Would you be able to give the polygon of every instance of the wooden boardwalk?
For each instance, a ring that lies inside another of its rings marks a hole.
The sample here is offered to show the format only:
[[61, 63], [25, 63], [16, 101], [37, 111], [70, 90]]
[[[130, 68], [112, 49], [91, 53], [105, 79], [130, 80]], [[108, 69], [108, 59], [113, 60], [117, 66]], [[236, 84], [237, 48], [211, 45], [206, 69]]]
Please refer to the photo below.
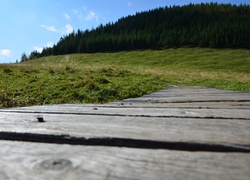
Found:
[[250, 93], [226, 91], [202, 87], [177, 87], [173, 86], [166, 89], [142, 97], [125, 100], [102, 105], [84, 104], [79, 105], [73, 104], [51, 105], [6, 109], [0, 109], [0, 179], [38, 179], [71, 179], [88, 179], [92, 180], [101, 179], [130, 179], [146, 179], [150, 180], [159, 179], [177, 180], [188, 179], [232, 179], [249, 180], [250, 174]]

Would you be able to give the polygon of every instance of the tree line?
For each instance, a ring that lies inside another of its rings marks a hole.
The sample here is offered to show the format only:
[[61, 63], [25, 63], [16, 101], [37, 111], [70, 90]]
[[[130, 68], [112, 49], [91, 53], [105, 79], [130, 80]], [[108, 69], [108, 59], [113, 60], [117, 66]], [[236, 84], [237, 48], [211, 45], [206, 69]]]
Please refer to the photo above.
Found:
[[117, 22], [104, 25], [100, 24], [97, 28], [90, 30], [77, 30], [61, 38], [57, 44], [50, 48], [44, 48], [42, 52], [33, 51], [27, 58], [28, 60], [50, 55], [59, 55], [77, 53], [111, 52], [128, 50], [149, 49], [158, 49], [176, 47], [198, 47], [221, 48], [250, 48], [250, 6], [245, 4], [237, 6], [238, 5], [211, 3], [191, 4], [183, 6], [171, 6], [163, 8], [159, 8], [143, 12], [139, 12], [134, 15], [120, 18]]

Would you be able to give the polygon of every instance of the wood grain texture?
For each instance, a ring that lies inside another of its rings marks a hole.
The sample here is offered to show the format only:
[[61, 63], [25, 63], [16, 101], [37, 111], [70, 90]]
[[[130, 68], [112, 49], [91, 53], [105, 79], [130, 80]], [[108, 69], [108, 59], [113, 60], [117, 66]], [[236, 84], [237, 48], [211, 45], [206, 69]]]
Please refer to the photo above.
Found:
[[241, 180], [248, 180], [250, 175], [249, 166], [250, 168], [250, 156], [246, 154], [236, 153], [187, 152], [179, 151], [157, 150], [150, 150], [127, 148], [106, 147], [78, 146], [48, 144], [28, 143], [21, 143], [4, 141], [0, 141], [0, 146], [5, 148], [0, 149], [1, 162], [0, 165], [0, 179], [30, 179], [34, 180], [47, 179], [74, 179], [103, 180], [108, 179], [112, 180], [117, 179], [144, 179], [148, 180], [155, 179], [169, 180], [188, 179], [192, 180], [206, 179], [216, 180], [214, 179]]
[[[4, 109], [0, 109], [0, 179], [63, 179], [120, 179], [243, 179], [249, 179], [250, 175], [250, 93], [220, 90], [202, 87], [177, 87], [173, 86], [163, 90], [141, 97], [104, 104], [74, 104], [51, 105]], [[42, 120], [38, 121], [38, 115]]]
[[35, 119], [34, 113], [3, 113], [2, 111], [0, 118], [1, 128], [0, 126], [0, 131], [5, 132], [13, 132], [60, 135], [65, 134], [72, 136], [89, 138], [94, 137], [114, 137], [123, 138], [142, 139], [162, 141], [181, 142], [194, 142], [217, 143], [246, 144], [250, 144], [250, 125], [248, 120], [219, 120], [215, 119], [175, 118], [143, 117], [110, 116], [93, 115], [51, 114], [42, 114], [46, 123], [38, 123]]
[[[209, 109], [205, 109], [201, 108], [197, 109], [185, 108], [186, 107], [178, 108], [161, 108], [147, 107], [141, 108], [137, 107], [128, 107], [124, 108], [118, 107], [98, 107], [94, 106], [90, 107], [85, 107], [77, 106], [79, 107], [63, 106], [40, 106], [36, 107], [33, 107], [13, 110], [9, 110], [9, 112], [16, 112], [32, 113], [55, 114], [66, 114], [91, 115], [114, 116], [131, 116], [136, 117], [134, 116], [147, 117], [161, 117], [192, 118], [208, 118], [213, 119], [211, 118], [218, 119], [237, 119], [250, 120], [250, 113], [249, 109]], [[8, 112], [6, 109], [5, 112]]]
[[173, 86], [168, 88], [142, 97], [123, 100], [121, 103], [127, 102], [132, 103], [141, 103], [139, 102], [148, 103], [177, 103], [186, 102], [184, 103], [191, 102], [244, 102], [250, 102], [250, 94], [248, 93], [233, 91], [220, 90], [212, 88], [200, 87], [181, 87]]

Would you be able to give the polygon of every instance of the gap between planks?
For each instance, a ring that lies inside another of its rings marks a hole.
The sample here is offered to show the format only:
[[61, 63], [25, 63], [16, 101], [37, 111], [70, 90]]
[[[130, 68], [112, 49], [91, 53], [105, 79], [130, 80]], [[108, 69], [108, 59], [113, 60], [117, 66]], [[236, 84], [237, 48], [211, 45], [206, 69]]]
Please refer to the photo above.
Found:
[[29, 142], [45, 143], [62, 144], [76, 145], [93, 146], [101, 146], [124, 147], [130, 148], [149, 149], [160, 149], [173, 150], [184, 151], [188, 151], [213, 152], [227, 152], [227, 153], [231, 152], [250, 153], [250, 145], [246, 145], [224, 144], [210, 144], [190, 142], [174, 142], [158, 141], [148, 140], [136, 139], [126, 138], [104, 137], [92, 138], [76, 137], [72, 137], [68, 135], [58, 135], [38, 134], [26, 133], [4, 132], [0, 132], [0, 140], [18, 141]]

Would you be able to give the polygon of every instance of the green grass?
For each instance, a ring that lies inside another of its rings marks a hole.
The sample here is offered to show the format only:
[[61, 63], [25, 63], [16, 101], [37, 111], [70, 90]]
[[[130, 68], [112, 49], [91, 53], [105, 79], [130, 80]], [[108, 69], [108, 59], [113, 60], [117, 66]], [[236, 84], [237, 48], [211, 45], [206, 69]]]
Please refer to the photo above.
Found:
[[0, 108], [49, 104], [72, 103], [104, 103], [126, 98], [140, 96], [165, 88], [170, 85], [191, 86], [204, 86], [230, 90], [245, 91], [250, 92], [250, 50], [232, 50], [228, 49], [222, 50], [194, 48], [180, 48], [178, 49], [156, 50], [136, 51], [109, 53], [81, 54], [77, 54], [58, 56], [50, 56], [27, 62], [18, 64], [4, 64], [0, 65], [0, 75], [1, 79], [0, 84]]

